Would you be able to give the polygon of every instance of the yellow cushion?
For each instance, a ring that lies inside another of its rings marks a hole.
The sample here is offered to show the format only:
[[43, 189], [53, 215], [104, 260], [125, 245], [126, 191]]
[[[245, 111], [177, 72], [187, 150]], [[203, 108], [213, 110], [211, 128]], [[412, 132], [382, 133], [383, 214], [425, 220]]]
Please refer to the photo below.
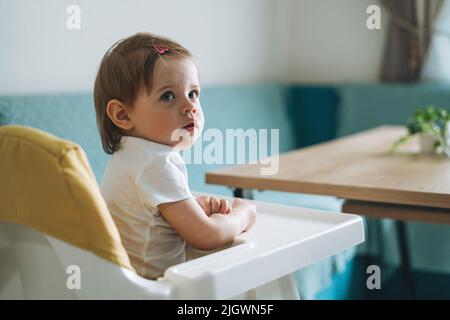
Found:
[[83, 249], [91, 251], [101, 257], [124, 267], [132, 269], [127, 253], [122, 245], [118, 231], [107, 208], [85, 154], [81, 147], [69, 141], [63, 140], [39, 130], [22, 126], [2, 126], [0, 132], [0, 220], [26, 225], [44, 233]]

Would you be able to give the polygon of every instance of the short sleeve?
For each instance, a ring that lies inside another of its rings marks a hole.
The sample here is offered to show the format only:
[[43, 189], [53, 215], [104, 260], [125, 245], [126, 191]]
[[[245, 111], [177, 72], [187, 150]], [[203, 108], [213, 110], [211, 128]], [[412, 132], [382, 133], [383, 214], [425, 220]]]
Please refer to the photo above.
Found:
[[184, 163], [173, 157], [167, 155], [158, 157], [152, 161], [144, 165], [142, 169], [137, 174], [135, 182], [139, 192], [139, 196], [145, 207], [151, 211], [156, 216], [158, 212], [157, 206], [162, 203], [175, 202], [193, 197], [188, 186], [187, 173]]

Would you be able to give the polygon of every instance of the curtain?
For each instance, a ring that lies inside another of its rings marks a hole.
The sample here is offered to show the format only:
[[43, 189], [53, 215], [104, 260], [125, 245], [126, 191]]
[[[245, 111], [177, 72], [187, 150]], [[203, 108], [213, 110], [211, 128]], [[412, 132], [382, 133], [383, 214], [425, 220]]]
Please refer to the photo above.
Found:
[[381, 77], [381, 81], [394, 81], [409, 82], [416, 81], [418, 77], [420, 69], [420, 37], [417, 31], [418, 29], [417, 9], [415, 0], [382, 0], [381, 2], [385, 8], [389, 11], [391, 17], [388, 29], [387, 39], [386, 39], [382, 66]]

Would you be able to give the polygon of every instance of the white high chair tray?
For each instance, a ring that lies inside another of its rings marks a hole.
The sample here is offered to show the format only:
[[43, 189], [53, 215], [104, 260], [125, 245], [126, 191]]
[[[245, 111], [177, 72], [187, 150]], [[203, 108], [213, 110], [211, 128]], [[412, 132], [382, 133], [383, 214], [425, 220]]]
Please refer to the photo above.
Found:
[[240, 235], [230, 247], [169, 268], [164, 275], [164, 279], [174, 284], [176, 297], [198, 299], [199, 298], [222, 299], [236, 295], [269, 282], [354, 246], [364, 241], [364, 228], [362, 218], [356, 215], [329, 212], [290, 206], [246, 200], [253, 202], [257, 205], [257, 220], [251, 230]]

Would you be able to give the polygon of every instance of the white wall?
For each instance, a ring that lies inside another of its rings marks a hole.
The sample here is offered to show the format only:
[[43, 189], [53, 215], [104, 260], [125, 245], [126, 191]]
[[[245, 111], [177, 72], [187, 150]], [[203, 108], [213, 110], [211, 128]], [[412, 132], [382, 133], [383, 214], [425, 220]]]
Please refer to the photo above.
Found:
[[359, 0], [304, 0], [298, 1], [294, 0], [291, 12], [291, 33], [293, 38], [289, 63], [290, 69], [289, 80], [293, 82], [311, 82], [315, 83], [344, 82], [371, 82], [376, 81], [381, 65], [385, 34], [388, 24], [387, 13], [382, 9], [381, 14], [382, 30], [369, 30], [366, 25], [367, 14], [366, 9], [371, 4], [379, 4], [379, 1]]
[[[19, 93], [91, 90], [98, 65], [105, 51], [117, 40], [139, 31], [149, 31], [173, 38], [191, 50], [200, 61], [202, 85], [242, 84], [277, 81], [298, 82], [375, 81], [378, 70], [384, 31], [368, 31], [365, 22], [367, 5], [375, 1], [357, 0], [246, 0], [126, 0], [0, 0], [0, 11], [2, 15], [0, 22], [0, 94]], [[81, 10], [81, 30], [68, 30], [66, 26], [66, 7], [71, 4], [77, 4]]]

